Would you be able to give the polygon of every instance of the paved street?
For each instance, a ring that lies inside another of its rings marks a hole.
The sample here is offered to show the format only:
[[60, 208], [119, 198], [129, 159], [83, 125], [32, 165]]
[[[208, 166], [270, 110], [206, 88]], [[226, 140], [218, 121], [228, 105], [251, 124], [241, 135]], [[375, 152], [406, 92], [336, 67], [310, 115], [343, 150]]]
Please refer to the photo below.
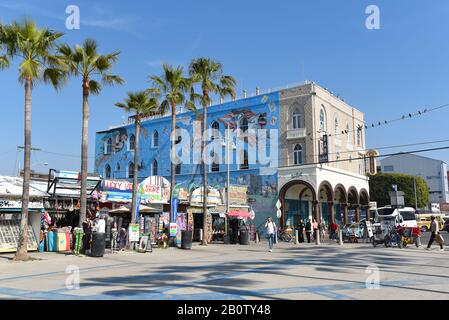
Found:
[[[278, 244], [272, 254], [267, 251], [266, 242], [257, 245], [253, 244], [249, 246], [213, 245], [206, 247], [195, 246], [191, 251], [175, 249], [157, 249], [152, 253], [143, 254], [130, 252], [107, 255], [103, 258], [79, 257], [55, 253], [32, 254], [41, 260], [24, 263], [14, 263], [9, 260], [10, 255], [0, 255], [0, 298], [25, 299], [196, 299], [202, 300], [213, 299], [449, 299], [449, 251], [439, 252], [436, 245], [432, 251], [414, 248], [399, 249], [378, 247], [374, 248], [368, 244], [348, 244], [342, 247], [326, 244], [319, 247], [306, 244], [298, 246], [286, 243]], [[80, 282], [79, 290], [66, 288], [67, 266], [79, 268]], [[380, 289], [367, 289], [366, 280], [370, 275], [367, 266], [380, 268]]]

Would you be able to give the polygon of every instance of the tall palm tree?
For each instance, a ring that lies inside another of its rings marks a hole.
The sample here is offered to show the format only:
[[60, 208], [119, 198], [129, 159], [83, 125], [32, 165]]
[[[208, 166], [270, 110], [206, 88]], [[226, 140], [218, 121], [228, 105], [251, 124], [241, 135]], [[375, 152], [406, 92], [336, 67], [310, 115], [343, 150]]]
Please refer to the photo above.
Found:
[[92, 39], [86, 39], [82, 46], [78, 45], [74, 46], [73, 48], [66, 44], [59, 47], [58, 51], [60, 59], [65, 63], [68, 75], [82, 78], [82, 96], [83, 100], [82, 111], [82, 133], [81, 156], [81, 179], [80, 202], [80, 214], [79, 225], [81, 226], [86, 218], [87, 206], [87, 164], [88, 145], [89, 105], [89, 98], [90, 94], [98, 95], [102, 88], [101, 83], [107, 85], [123, 84], [124, 80], [120, 76], [111, 74], [110, 72], [115, 62], [117, 62], [120, 52], [116, 51], [105, 55], [100, 55], [97, 51], [97, 42]]
[[183, 68], [180, 66], [174, 67], [164, 63], [162, 76], [150, 76], [150, 80], [153, 86], [149, 89], [147, 91], [152, 94], [156, 94], [161, 97], [160, 108], [160, 113], [165, 114], [169, 109], [171, 112], [171, 135], [170, 142], [171, 173], [170, 186], [171, 190], [170, 195], [170, 223], [172, 222], [171, 219], [173, 190], [175, 185], [175, 167], [176, 165], [174, 161], [175, 157], [175, 140], [176, 122], [177, 106], [184, 104], [186, 108], [196, 112], [196, 109], [193, 103], [186, 98], [186, 94], [190, 91], [191, 85], [190, 79], [183, 77]]
[[192, 92], [191, 99], [199, 102], [203, 109], [202, 126], [202, 131], [203, 137], [201, 145], [202, 160], [203, 178], [203, 230], [202, 245], [207, 245], [208, 234], [207, 227], [207, 195], [208, 191], [207, 182], [207, 173], [205, 147], [206, 140], [204, 136], [206, 128], [207, 118], [207, 108], [211, 102], [210, 94], [215, 94], [224, 97], [228, 95], [235, 98], [235, 92], [236, 80], [231, 76], [227, 75], [223, 75], [223, 68], [222, 64], [209, 58], [199, 58], [192, 61], [189, 67], [189, 74], [193, 82], [199, 83], [201, 89], [201, 93]]
[[[13, 59], [20, 58], [19, 73], [19, 81], [25, 86], [25, 103], [24, 132], [25, 136], [24, 147], [24, 170], [23, 179], [22, 210], [18, 248], [14, 258], [16, 260], [26, 261], [28, 258], [27, 248], [28, 240], [28, 217], [30, 170], [31, 146], [31, 106], [32, 90], [38, 82], [42, 81], [51, 83], [57, 90], [66, 80], [64, 73], [61, 69], [57, 59], [52, 55], [53, 51], [56, 47], [56, 41], [64, 34], [57, 32], [51, 31], [45, 28], [38, 28], [33, 20], [25, 20], [21, 23], [16, 22], [2, 27], [0, 39], [6, 49], [7, 56]], [[2, 66], [8, 66], [8, 60], [6, 56], [1, 56]]]
[[6, 40], [5, 38], [4, 40], [4, 34], [3, 29], [4, 31], [4, 27], [0, 22], [0, 70], [4, 69], [9, 67], [9, 60], [6, 54], [1, 54], [2, 50], [7, 46], [5, 44]]
[[159, 114], [159, 104], [157, 98], [154, 96], [150, 97], [146, 91], [141, 91], [133, 93], [128, 93], [128, 96], [123, 103], [116, 103], [115, 106], [134, 113], [135, 127], [135, 137], [134, 160], [133, 185], [132, 194], [131, 223], [136, 224], [136, 215], [135, 217], [137, 195], [138, 183], [138, 163], [139, 159], [138, 155], [139, 145], [139, 140], [141, 121], [143, 117], [153, 115]]

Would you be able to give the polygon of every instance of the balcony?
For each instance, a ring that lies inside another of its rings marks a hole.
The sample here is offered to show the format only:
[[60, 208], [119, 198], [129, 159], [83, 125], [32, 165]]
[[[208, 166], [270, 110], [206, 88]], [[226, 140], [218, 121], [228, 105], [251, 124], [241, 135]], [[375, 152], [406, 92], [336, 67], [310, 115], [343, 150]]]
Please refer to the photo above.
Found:
[[307, 137], [306, 130], [306, 128], [298, 128], [300, 129], [296, 129], [288, 130], [287, 133], [287, 140], [289, 140], [305, 138]]

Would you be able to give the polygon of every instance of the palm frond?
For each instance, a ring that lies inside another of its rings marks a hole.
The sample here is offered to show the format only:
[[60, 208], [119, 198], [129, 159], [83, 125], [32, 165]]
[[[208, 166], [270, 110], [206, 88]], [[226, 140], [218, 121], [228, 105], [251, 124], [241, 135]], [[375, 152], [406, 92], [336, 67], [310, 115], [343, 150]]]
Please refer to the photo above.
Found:
[[100, 83], [94, 80], [90, 80], [89, 83], [89, 88], [91, 93], [95, 95], [98, 95], [101, 91], [102, 88]]

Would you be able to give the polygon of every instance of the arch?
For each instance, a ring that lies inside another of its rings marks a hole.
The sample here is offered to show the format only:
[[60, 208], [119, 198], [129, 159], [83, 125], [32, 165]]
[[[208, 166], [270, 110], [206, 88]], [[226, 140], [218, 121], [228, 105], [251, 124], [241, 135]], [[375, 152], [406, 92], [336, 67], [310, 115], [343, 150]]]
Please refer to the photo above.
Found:
[[347, 201], [347, 193], [345, 187], [341, 184], [337, 184], [334, 189], [334, 205], [333, 207], [335, 214], [334, 213], [335, 221], [338, 224], [346, 224], [348, 220]]
[[154, 147], [158, 147], [159, 145], [159, 134], [157, 130], [154, 130], [152, 140], [152, 146]]
[[297, 198], [300, 202], [303, 198], [305, 193], [310, 194], [312, 205], [311, 207], [312, 211], [312, 216], [316, 216], [317, 212], [317, 195], [315, 190], [313, 186], [309, 183], [303, 180], [293, 180], [284, 184], [281, 188], [279, 192], [279, 199], [281, 203], [281, 211], [280, 226], [285, 229], [286, 225], [287, 216], [286, 205], [286, 195], [290, 188], [297, 186], [303, 186], [302, 190], [298, 192]]
[[344, 204], [348, 203], [347, 202], [347, 193], [345, 187], [341, 184], [337, 184], [334, 189], [334, 202], [338, 202]]
[[348, 189], [348, 209], [350, 212], [348, 216], [349, 220], [348, 222], [352, 222], [350, 221], [353, 220], [357, 222], [360, 221], [359, 200], [359, 196], [356, 188], [352, 186]]
[[[331, 185], [328, 181], [322, 181], [318, 189], [318, 195], [320, 195], [321, 191], [325, 191], [327, 196], [327, 199], [328, 202], [333, 202], [333, 189]], [[326, 199], [321, 199], [320, 197], [320, 200], [326, 200]]]
[[211, 124], [211, 130], [212, 128], [211, 135], [211, 140], [214, 140], [219, 138], [219, 134], [220, 126], [218, 122], [214, 120]]
[[318, 197], [320, 214], [319, 215], [319, 219], [323, 221], [327, 224], [334, 221], [333, 199], [334, 197], [333, 193], [333, 189], [331, 185], [328, 181], [322, 181], [318, 189]]

